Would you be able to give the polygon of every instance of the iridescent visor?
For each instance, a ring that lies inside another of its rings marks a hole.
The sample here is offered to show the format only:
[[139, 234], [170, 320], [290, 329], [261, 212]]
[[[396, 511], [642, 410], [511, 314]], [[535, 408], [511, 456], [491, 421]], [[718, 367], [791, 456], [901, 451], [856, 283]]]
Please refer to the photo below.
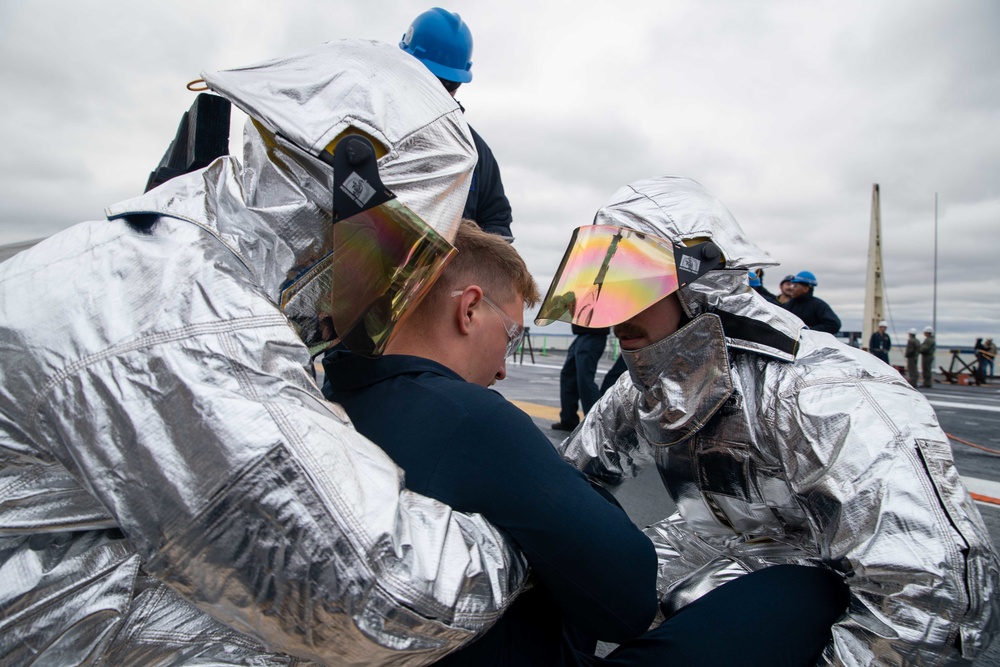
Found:
[[291, 318], [295, 324], [310, 323], [315, 332], [301, 332], [308, 343], [312, 338], [314, 353], [339, 340], [357, 354], [373, 357], [382, 353], [400, 321], [424, 296], [456, 251], [452, 245], [398, 200], [393, 199], [334, 224], [326, 245], [333, 250], [296, 283], [283, 297], [282, 309], [288, 314], [294, 312], [300, 316]]
[[604, 327], [620, 324], [678, 289], [674, 248], [666, 240], [627, 228], [593, 225], [577, 228], [534, 322], [539, 325], [545, 325], [557, 320], [590, 327]]

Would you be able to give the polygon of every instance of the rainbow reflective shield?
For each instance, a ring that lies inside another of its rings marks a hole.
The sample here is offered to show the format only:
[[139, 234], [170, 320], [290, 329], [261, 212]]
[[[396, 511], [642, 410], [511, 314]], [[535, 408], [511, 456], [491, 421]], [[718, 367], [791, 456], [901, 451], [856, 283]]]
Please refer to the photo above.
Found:
[[609, 226], [592, 225], [576, 229], [534, 323], [545, 325], [557, 320], [590, 327], [605, 327], [618, 324], [632, 317], [678, 289], [678, 276], [673, 245], [667, 240], [628, 228]]
[[412, 211], [395, 198], [334, 223], [324, 245], [330, 251], [282, 294], [282, 308], [315, 354], [339, 341], [356, 353], [371, 357], [380, 356], [398, 324], [426, 294], [456, 251], [454, 247]]

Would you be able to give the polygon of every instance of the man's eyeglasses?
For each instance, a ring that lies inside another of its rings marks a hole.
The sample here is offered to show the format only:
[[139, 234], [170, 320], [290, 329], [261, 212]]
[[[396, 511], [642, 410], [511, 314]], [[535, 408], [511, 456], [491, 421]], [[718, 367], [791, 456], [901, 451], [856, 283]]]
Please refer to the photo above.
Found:
[[[521, 344], [524, 336], [524, 327], [518, 324], [505, 313], [501, 310], [499, 306], [484, 294], [481, 299], [494, 310], [499, 316], [508, 336], [508, 340], [505, 358], [514, 354]], [[456, 297], [462, 294], [465, 290], [456, 290], [451, 293], [451, 297]]]

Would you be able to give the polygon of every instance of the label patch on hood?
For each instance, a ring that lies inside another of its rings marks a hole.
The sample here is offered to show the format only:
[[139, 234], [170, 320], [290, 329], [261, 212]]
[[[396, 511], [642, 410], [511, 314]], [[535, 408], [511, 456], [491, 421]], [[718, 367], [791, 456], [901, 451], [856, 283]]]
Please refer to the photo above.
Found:
[[700, 271], [701, 261], [689, 255], [682, 255], [679, 267], [684, 270], [691, 273], [699, 273]]
[[350, 197], [354, 201], [356, 205], [363, 208], [377, 191], [363, 178], [355, 172], [352, 172], [345, 180], [341, 186], [341, 190]]

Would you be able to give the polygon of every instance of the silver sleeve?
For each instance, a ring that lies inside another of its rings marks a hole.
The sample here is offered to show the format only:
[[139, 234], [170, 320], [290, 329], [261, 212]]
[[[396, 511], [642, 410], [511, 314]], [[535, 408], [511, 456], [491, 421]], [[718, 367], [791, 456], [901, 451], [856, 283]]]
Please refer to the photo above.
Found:
[[[51, 487], [0, 505], [7, 568], [19, 563], [21, 578], [0, 583], [2, 595], [47, 620], [42, 626], [19, 614], [23, 628], [9, 638], [13, 650], [30, 631], [50, 643], [69, 636], [96, 651], [124, 618], [134, 628], [164, 611], [135, 601], [142, 592], [141, 578], [150, 574], [192, 605], [186, 615], [204, 613], [273, 651], [330, 664], [413, 665], [431, 663], [492, 625], [521, 589], [527, 566], [507, 538], [478, 515], [465, 515], [404, 488], [402, 473], [380, 449], [355, 431], [341, 409], [324, 401], [305, 367], [309, 360], [305, 347], [273, 304], [243, 282], [242, 268], [224, 251], [205, 261], [214, 244], [168, 245], [169, 258], [154, 256], [143, 266], [132, 248], [159, 242], [112, 223], [98, 223], [40, 245], [35, 266], [15, 261], [2, 284], [0, 339], [33, 352], [5, 358], [0, 368], [0, 445], [6, 456], [3, 471], [18, 485], [39, 470], [53, 481]], [[108, 601], [95, 593], [84, 608], [53, 604], [53, 586], [99, 586], [101, 573], [79, 565], [83, 556], [59, 547], [58, 533], [119, 527], [135, 557], [122, 556], [123, 589], [114, 614], [99, 611]], [[54, 297], [40, 308], [31, 273], [55, 262], [78, 279], [41, 282]], [[160, 231], [174, 239], [202, 235], [195, 225], [164, 219]], [[104, 235], [118, 229], [115, 243], [97, 244], [74, 263], [79, 237]], [[104, 279], [100, 299], [94, 299], [91, 269], [118, 264], [118, 279]], [[86, 513], [67, 504], [76, 496], [93, 498]], [[213, 643], [211, 625], [197, 624], [205, 647]], [[165, 637], [161, 658], [180, 659]], [[13, 496], [15, 487], [0, 488], [0, 501]], [[137, 289], [131, 284], [137, 274], [146, 276]], [[179, 629], [176, 640], [195, 641]]]
[[634, 406], [640, 397], [627, 372], [610, 388], [592, 408], [583, 421], [557, 448], [563, 458], [590, 478], [606, 487], [615, 488], [627, 479], [635, 477], [639, 471], [653, 462], [651, 445], [637, 435]]

